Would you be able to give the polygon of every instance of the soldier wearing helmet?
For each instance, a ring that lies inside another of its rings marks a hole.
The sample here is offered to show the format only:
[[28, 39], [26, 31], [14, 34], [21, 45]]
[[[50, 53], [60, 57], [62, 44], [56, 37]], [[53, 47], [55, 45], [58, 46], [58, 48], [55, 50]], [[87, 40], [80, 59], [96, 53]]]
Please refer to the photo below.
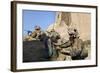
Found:
[[34, 28], [36, 29], [32, 32], [31, 36], [32, 38], [39, 39], [42, 33], [41, 28], [40, 26], [35, 26]]
[[25, 41], [30, 41], [35, 40], [39, 40], [39, 38], [42, 32], [41, 33], [41, 29], [40, 26], [35, 26], [34, 28], [35, 30], [33, 32], [29, 33], [28, 34], [25, 38]]
[[[75, 38], [79, 38], [79, 34], [76, 28], [72, 28], [72, 27], [68, 29], [69, 39], [67, 42], [63, 43], [60, 45], [59, 46], [60, 50], [59, 51], [59, 55], [57, 59], [58, 60], [71, 60], [71, 57], [74, 52], [73, 53], [75, 47], [77, 50], [75, 52], [75, 56], [77, 51], [78, 53], [77, 45], [78, 45], [82, 46], [79, 44], [76, 45], [76, 42], [73, 41], [76, 39], [78, 43], [78, 39]], [[80, 49], [81, 49], [81, 48], [80, 47]]]

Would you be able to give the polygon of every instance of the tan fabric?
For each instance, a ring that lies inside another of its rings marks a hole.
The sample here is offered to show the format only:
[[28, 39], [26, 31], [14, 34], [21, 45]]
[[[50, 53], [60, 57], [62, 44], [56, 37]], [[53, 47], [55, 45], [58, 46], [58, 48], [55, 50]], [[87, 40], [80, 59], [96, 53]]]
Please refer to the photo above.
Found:
[[65, 55], [60, 52], [58, 54], [60, 55], [57, 57], [57, 61], [64, 61], [66, 59], [66, 55]]
[[29, 41], [36, 40], [36, 39], [30, 36], [26, 36], [24, 40], [25, 41]]
[[41, 33], [41, 31], [39, 30], [34, 30], [36, 31], [32, 32], [31, 36], [34, 38], [38, 38], [38, 37]]

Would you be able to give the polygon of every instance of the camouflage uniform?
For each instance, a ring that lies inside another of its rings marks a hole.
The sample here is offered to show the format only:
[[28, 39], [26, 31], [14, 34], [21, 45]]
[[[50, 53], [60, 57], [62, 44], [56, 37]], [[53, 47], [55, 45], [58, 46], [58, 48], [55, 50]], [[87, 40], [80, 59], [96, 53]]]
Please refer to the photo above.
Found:
[[38, 40], [42, 32], [39, 30], [34, 30], [36, 31], [32, 32], [31, 37], [37, 39]]
[[52, 29], [49, 36], [51, 40], [52, 53], [51, 60], [57, 60], [58, 54], [58, 50], [57, 50], [55, 45], [54, 44], [54, 43], [58, 43], [57, 42], [60, 37], [60, 35], [53, 29]]
[[39, 39], [39, 37], [41, 34], [41, 28], [39, 26], [35, 26], [35, 31], [32, 32], [31, 37], [37, 39]]
[[61, 44], [63, 43], [59, 44], [58, 54], [59, 52], [57, 59], [58, 61], [71, 60], [71, 58], [69, 54], [70, 50], [70, 46], [69, 48], [70, 44], [70, 42], [66, 42], [68, 43]]
[[84, 59], [87, 55], [87, 52], [84, 52], [87, 50], [85, 50], [83, 41], [80, 39], [79, 38], [78, 33], [75, 29], [74, 32], [70, 32], [69, 35], [70, 35], [69, 40], [69, 41], [59, 47], [64, 48], [66, 48], [66, 51], [63, 51], [63, 53], [68, 54], [71, 56], [72, 60], [80, 59]]
[[[68, 55], [67, 57], [66, 54], [62, 53], [65, 52], [65, 48], [61, 48], [60, 45], [61, 47], [61, 43], [63, 46], [62, 42], [63, 44], [61, 37], [60, 39], [60, 35], [56, 32], [54, 30], [52, 31], [51, 32], [51, 38], [53, 41], [53, 54], [52, 59], [55, 60], [62, 61], [66, 59], [69, 59], [70, 61], [70, 56]], [[53, 38], [52, 36], [53, 34]]]
[[34, 31], [29, 35], [27, 35], [25, 39], [26, 41], [39, 40], [41, 35], [44, 33], [42, 32], [40, 27], [39, 26], [35, 26], [35, 31]]

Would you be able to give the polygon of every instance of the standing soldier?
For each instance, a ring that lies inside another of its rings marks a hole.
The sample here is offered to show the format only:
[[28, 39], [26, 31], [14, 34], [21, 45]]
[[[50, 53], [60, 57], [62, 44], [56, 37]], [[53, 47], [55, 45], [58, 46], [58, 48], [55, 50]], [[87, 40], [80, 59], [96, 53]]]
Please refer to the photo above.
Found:
[[58, 42], [58, 39], [60, 39], [60, 35], [53, 29], [52, 29], [49, 36], [51, 40], [52, 52], [51, 60], [57, 60], [58, 54], [58, 50], [56, 49], [56, 45], [53, 45]]
[[[53, 47], [53, 54], [51, 60], [64, 61], [66, 58], [66, 54], [65, 54], [61, 52], [65, 50], [59, 46], [63, 43], [62, 39], [61, 39], [59, 34], [53, 29], [52, 28], [51, 35], [51, 39]], [[67, 58], [69, 58], [68, 55]]]

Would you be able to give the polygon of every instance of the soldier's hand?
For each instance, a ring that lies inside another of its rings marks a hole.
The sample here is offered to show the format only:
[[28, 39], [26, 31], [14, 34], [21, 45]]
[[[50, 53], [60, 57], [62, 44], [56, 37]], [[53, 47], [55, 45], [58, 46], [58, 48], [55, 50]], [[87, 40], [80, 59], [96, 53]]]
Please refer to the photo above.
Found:
[[56, 46], [57, 51], [58, 50], [60, 50], [63, 49], [58, 46]]
[[66, 55], [70, 55], [70, 51], [67, 51], [63, 49], [62, 48], [61, 53], [62, 53]]

